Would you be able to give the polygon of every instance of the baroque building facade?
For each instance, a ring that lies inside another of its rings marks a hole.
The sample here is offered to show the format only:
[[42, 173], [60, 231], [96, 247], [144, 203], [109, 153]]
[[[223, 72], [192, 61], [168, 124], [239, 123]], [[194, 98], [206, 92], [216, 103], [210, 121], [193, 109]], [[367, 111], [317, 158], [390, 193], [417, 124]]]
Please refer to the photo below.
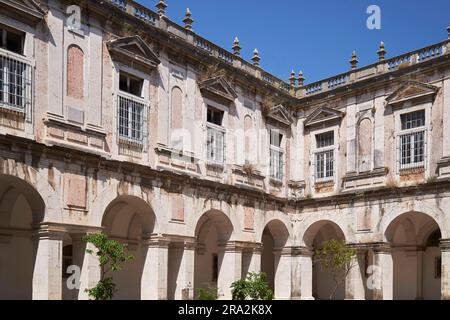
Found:
[[[196, 289], [207, 285], [217, 286], [220, 298], [231, 298], [230, 285], [253, 271], [265, 271], [277, 299], [327, 299], [332, 282], [330, 275], [313, 264], [313, 252], [324, 240], [339, 239], [356, 249], [355, 265], [336, 295], [339, 299], [450, 299], [450, 130], [450, 81], [450, 40], [388, 59], [381, 43], [376, 63], [360, 68], [354, 52], [348, 72], [305, 86], [303, 75], [292, 73], [288, 84], [262, 69], [257, 49], [249, 63], [240, 56], [240, 43], [236, 37], [231, 53], [194, 33], [192, 16], [188, 10], [182, 27], [165, 16], [166, 2], [158, 1], [155, 12], [129, 0], [82, 1], [50, 0], [0, 0], [0, 299], [88, 299], [85, 289], [94, 286], [101, 276], [96, 258], [87, 254], [83, 235], [102, 232], [128, 245], [127, 252], [135, 258], [114, 277], [118, 285], [117, 299], [193, 299]], [[79, 267], [79, 285], [69, 289], [67, 267]]]

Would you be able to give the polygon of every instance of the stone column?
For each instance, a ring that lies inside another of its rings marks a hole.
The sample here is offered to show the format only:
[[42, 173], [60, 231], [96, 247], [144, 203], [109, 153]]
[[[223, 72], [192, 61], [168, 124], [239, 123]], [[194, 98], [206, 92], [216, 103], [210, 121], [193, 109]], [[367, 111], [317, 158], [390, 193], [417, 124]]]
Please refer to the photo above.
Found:
[[313, 288], [313, 251], [308, 248], [302, 247], [299, 253], [298, 261], [300, 268], [300, 300], [314, 300], [313, 293], [312, 294]]
[[440, 243], [441, 253], [441, 300], [450, 300], [450, 239], [442, 239]]
[[[101, 268], [99, 264], [100, 263], [98, 257], [95, 255], [96, 249], [94, 245], [90, 243], [85, 243], [82, 239], [87, 234], [71, 234], [73, 249], [73, 263], [81, 269], [80, 278], [78, 294], [77, 293], [78, 300], [89, 300], [90, 298], [86, 290], [95, 287], [101, 278]], [[95, 254], [88, 254], [85, 250], [92, 250]]]
[[219, 250], [219, 262], [218, 285], [218, 293], [219, 299], [225, 300], [229, 300], [232, 298], [231, 291], [231, 284], [236, 281], [241, 279], [242, 267], [242, 248], [238, 246], [233, 242], [229, 242], [223, 245], [220, 245]]
[[33, 300], [62, 300], [62, 249], [64, 234], [61, 232], [42, 228], [35, 233], [36, 241], [36, 257], [33, 274], [32, 287], [32, 296]]
[[393, 300], [393, 260], [391, 250], [389, 244], [383, 244], [385, 245], [378, 246], [374, 248], [374, 263], [375, 267], [372, 274], [373, 280], [370, 284], [373, 284], [373, 294], [374, 300]]
[[252, 255], [250, 265], [249, 272], [254, 272], [258, 273], [261, 272], [261, 268], [262, 248], [262, 244], [258, 244], [254, 246], [252, 250]]
[[416, 300], [423, 300], [423, 257], [425, 249], [424, 247], [418, 247], [416, 252], [417, 266], [417, 279], [416, 296]]
[[292, 248], [284, 248], [282, 249], [275, 249], [274, 252], [274, 298], [280, 300], [290, 299], [292, 286], [291, 287], [292, 255]]
[[168, 250], [169, 242], [163, 239], [151, 239], [144, 242], [147, 247], [147, 253], [145, 259], [141, 283], [141, 300], [163, 300], [167, 299], [168, 275]]
[[178, 285], [175, 294], [175, 300], [194, 300], [194, 271], [195, 249], [195, 243], [191, 242], [185, 242], [183, 254], [181, 259], [180, 268], [178, 275], [177, 282]]
[[357, 250], [357, 253], [352, 262], [352, 266], [346, 278], [345, 287], [345, 300], [365, 300], [365, 288], [364, 283], [365, 279], [364, 275], [366, 270], [365, 270], [366, 260], [366, 250]]

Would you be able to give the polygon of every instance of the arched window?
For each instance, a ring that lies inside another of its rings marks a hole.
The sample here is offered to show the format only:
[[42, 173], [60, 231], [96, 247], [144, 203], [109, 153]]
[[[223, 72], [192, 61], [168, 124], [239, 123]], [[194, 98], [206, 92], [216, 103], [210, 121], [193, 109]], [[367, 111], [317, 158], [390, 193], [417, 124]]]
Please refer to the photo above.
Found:
[[81, 48], [75, 45], [71, 45], [68, 49], [67, 56], [67, 95], [74, 98], [79, 99], [84, 99], [84, 54]]
[[358, 168], [359, 172], [370, 171], [372, 166], [372, 144], [373, 136], [372, 123], [370, 119], [366, 118], [359, 122], [358, 135]]

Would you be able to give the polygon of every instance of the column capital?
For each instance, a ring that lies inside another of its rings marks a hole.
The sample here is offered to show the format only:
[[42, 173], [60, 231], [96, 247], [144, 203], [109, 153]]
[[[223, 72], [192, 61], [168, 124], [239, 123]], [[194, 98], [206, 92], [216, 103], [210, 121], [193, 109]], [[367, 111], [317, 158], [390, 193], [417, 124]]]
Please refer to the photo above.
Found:
[[219, 250], [221, 250], [227, 252], [241, 252], [243, 248], [242, 247], [242, 243], [237, 241], [228, 241], [226, 242], [218, 243]]
[[143, 239], [143, 243], [145, 246], [154, 248], [155, 247], [164, 248], [168, 248], [168, 247], [171, 242], [170, 240], [165, 237], [160, 235], [155, 235], [157, 236], [150, 236], [149, 238], [145, 238]]
[[310, 257], [314, 255], [314, 250], [311, 248], [304, 246], [292, 246], [291, 249], [291, 255], [294, 256], [305, 256]]
[[441, 251], [450, 251], [450, 239], [441, 239], [440, 242], [440, 247]]
[[90, 234], [98, 234], [103, 231], [103, 227], [88, 226], [76, 225], [59, 223], [51, 222], [45, 222], [43, 223], [33, 224], [32, 236], [37, 237], [46, 237], [57, 238], [66, 234], [76, 235], [79, 234], [83, 235]]
[[33, 238], [44, 239], [59, 240], [63, 240], [66, 233], [64, 229], [59, 227], [55, 225], [42, 223], [41, 225], [35, 226], [32, 232], [32, 236]]
[[377, 253], [390, 253], [392, 249], [392, 247], [390, 243], [386, 242], [373, 242], [369, 243], [352, 243], [348, 244], [348, 246], [356, 250], [361, 251], [368, 250], [372, 250]]

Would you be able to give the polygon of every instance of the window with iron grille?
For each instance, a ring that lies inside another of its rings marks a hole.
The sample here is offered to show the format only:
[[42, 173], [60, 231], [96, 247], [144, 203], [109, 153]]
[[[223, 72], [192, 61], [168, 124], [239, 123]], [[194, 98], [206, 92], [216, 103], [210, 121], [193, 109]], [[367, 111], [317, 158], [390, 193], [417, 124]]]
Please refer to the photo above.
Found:
[[31, 103], [31, 66], [19, 55], [23, 55], [23, 48], [24, 34], [17, 31], [14, 31], [0, 25], [0, 107], [23, 113], [25, 113], [28, 107]]
[[0, 52], [0, 106], [13, 110], [25, 113], [27, 104], [31, 103], [30, 93], [31, 83], [31, 67], [27, 64], [9, 57], [3, 56]]
[[118, 94], [118, 124], [119, 138], [123, 141], [134, 142], [140, 144], [142, 144], [144, 140], [144, 122], [146, 111], [146, 105], [143, 103], [134, 99], [123, 94]]
[[425, 111], [423, 110], [418, 111], [401, 115], [401, 128], [402, 132], [400, 133], [398, 141], [399, 145], [399, 153], [400, 169], [421, 168], [425, 166], [425, 150], [426, 140], [425, 117]]
[[209, 163], [223, 164], [225, 160], [225, 130], [222, 126], [224, 112], [222, 111], [208, 106], [207, 113], [207, 159]]
[[284, 174], [284, 151], [282, 147], [282, 140], [285, 137], [276, 130], [271, 130], [270, 133], [270, 176], [275, 179], [279, 180], [283, 180]]
[[316, 148], [314, 156], [315, 172], [315, 182], [323, 182], [333, 180], [334, 176], [334, 131], [323, 133], [315, 136], [316, 140]]

